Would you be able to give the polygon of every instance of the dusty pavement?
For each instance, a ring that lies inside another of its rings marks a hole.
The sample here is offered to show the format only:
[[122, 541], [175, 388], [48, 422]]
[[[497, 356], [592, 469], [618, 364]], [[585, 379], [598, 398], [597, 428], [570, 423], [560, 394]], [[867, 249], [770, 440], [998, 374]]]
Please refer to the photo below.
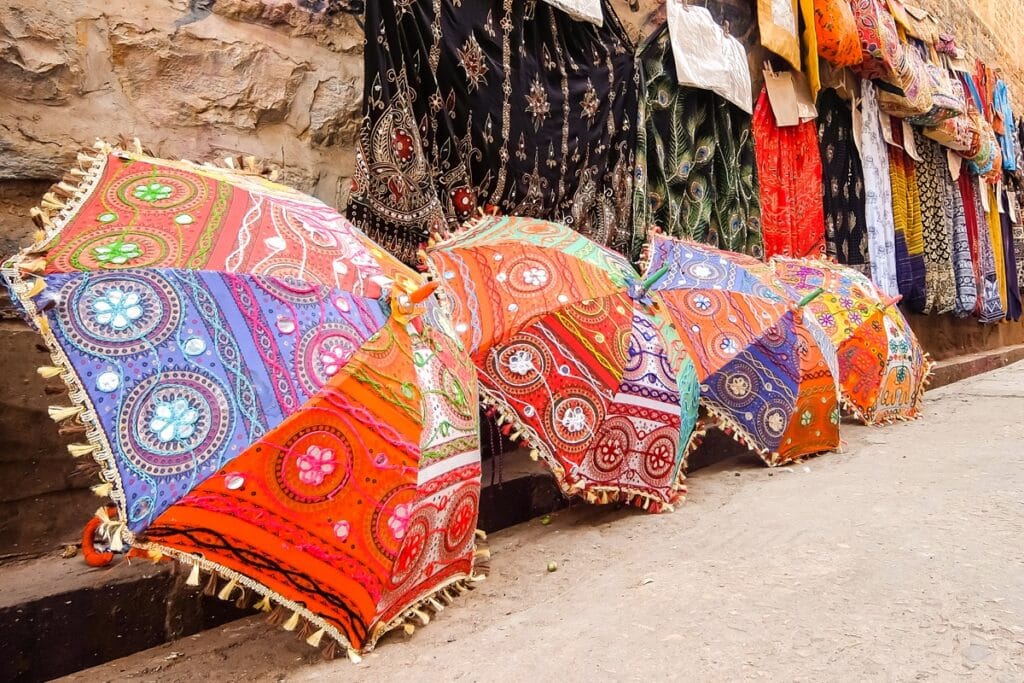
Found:
[[1021, 681], [1024, 672], [1024, 362], [928, 393], [925, 419], [878, 429], [851, 426], [845, 430], [846, 450], [773, 472], [746, 456], [697, 471], [690, 479], [691, 496], [675, 514], [657, 516], [581, 507], [559, 514], [548, 527], [536, 520], [491, 536], [492, 574], [482, 587], [411, 636], [391, 636], [357, 666], [346, 660], [311, 664], [306, 646], [257, 619], [249, 619], [79, 674], [79, 680], [319, 680], [391, 681], [656, 680], [948, 680]]

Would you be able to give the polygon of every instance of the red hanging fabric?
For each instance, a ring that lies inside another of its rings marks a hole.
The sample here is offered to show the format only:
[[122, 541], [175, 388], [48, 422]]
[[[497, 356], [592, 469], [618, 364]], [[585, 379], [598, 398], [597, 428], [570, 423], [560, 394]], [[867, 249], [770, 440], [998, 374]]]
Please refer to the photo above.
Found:
[[797, 257], [822, 255], [825, 250], [824, 214], [822, 192], [822, 167], [815, 121], [806, 121], [794, 126], [778, 127], [766, 91], [762, 91], [756, 107], [752, 123], [757, 168], [759, 178], [765, 258], [777, 255]]

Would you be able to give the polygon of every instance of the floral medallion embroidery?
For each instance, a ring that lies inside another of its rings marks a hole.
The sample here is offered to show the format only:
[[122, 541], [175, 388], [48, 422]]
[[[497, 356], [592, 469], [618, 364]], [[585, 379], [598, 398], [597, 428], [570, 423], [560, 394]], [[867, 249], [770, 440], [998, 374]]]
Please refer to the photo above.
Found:
[[133, 196], [141, 201], [152, 203], [167, 199], [172, 195], [174, 189], [170, 186], [159, 182], [153, 182], [136, 186], [133, 191]]
[[510, 371], [520, 376], [529, 374], [534, 368], [532, 354], [524, 350], [519, 350], [512, 354], [508, 362]]
[[470, 92], [474, 91], [481, 85], [487, 85], [486, 75], [489, 71], [483, 51], [472, 33], [464, 44], [462, 48], [456, 51], [459, 62], [465, 72], [468, 86]]
[[322, 449], [317, 446], [310, 446], [306, 452], [298, 456], [297, 463], [300, 481], [311, 486], [319, 486], [327, 476], [333, 473], [336, 468], [335, 457], [332, 449]]
[[388, 520], [388, 526], [395, 538], [399, 540], [403, 539], [407, 532], [412, 510], [411, 505], [407, 504], [399, 504]]
[[101, 245], [94, 248], [93, 253], [97, 261], [106, 264], [122, 265], [129, 261], [142, 255], [140, 247], [135, 243], [125, 243], [117, 241], [106, 245]]
[[578, 407], [570, 407], [564, 413], [561, 419], [562, 426], [570, 433], [575, 434], [583, 431], [586, 427], [586, 416], [582, 408]]
[[597, 92], [589, 78], [581, 105], [583, 117], [590, 121], [597, 115], [600, 105]]
[[132, 323], [142, 317], [144, 311], [140, 303], [140, 296], [134, 292], [126, 292], [120, 289], [110, 289], [94, 301], [92, 306], [96, 322], [102, 325], [107, 325], [118, 331], [124, 330], [131, 327]]
[[149, 424], [150, 429], [160, 442], [183, 441], [189, 438], [195, 432], [195, 424], [199, 417], [199, 413], [187, 399], [177, 399], [169, 402], [161, 401], [155, 404], [154, 415]]
[[527, 104], [526, 111], [532, 115], [535, 129], [539, 130], [549, 114], [551, 109], [546, 90], [538, 77], [536, 77], [531, 85], [529, 94], [526, 97]]

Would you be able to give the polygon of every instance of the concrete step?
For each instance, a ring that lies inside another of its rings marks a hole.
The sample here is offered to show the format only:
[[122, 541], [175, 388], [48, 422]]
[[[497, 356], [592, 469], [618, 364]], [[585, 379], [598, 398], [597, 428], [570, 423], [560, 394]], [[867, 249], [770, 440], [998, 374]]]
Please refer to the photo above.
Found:
[[146, 561], [123, 561], [104, 569], [89, 568], [80, 557], [46, 556], [27, 561], [0, 566], [0, 661], [0, 681], [32, 681], [47, 680], [135, 653], [251, 614], [219, 600], [207, 598], [193, 588], [184, 585], [185, 578], [169, 564], [155, 565]]
[[937, 362], [929, 388], [932, 389], [1000, 368], [1020, 360], [1024, 359], [1024, 344], [1018, 344], [987, 351], [961, 355]]

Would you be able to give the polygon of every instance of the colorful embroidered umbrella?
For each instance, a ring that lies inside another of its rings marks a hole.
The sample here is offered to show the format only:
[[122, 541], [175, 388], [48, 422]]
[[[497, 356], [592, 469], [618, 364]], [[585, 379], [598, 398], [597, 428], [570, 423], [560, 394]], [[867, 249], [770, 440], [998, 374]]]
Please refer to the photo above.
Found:
[[774, 277], [769, 267], [754, 258], [656, 234], [649, 246], [649, 274], [667, 268], [667, 273], [653, 284], [652, 294], [663, 306], [695, 362], [701, 386], [701, 402], [710, 415], [773, 466], [816, 453], [835, 449], [839, 444], [839, 410], [836, 381], [838, 374], [834, 348], [810, 316], [805, 316], [794, 294]]
[[874, 424], [919, 417], [923, 396], [932, 365], [896, 304], [899, 299], [885, 296], [868, 277], [850, 268], [826, 261], [776, 258], [770, 263], [778, 277], [798, 292], [806, 293], [820, 287], [827, 290], [808, 307], [837, 349], [841, 395], [845, 407], [866, 424]]
[[697, 388], [693, 367], [671, 327], [650, 307], [637, 274], [622, 257], [559, 224], [531, 218], [486, 216], [447, 241], [428, 249], [427, 263], [449, 299], [456, 331], [462, 335], [478, 368], [483, 400], [498, 409], [499, 420], [551, 467], [563, 491], [594, 502], [627, 501], [650, 510], [670, 509], [685, 493], [684, 468], [697, 411]]
[[54, 419], [78, 422], [87, 439], [68, 448], [74, 456], [94, 455], [104, 481], [96, 492], [112, 497], [117, 517], [101, 526], [113, 550], [130, 543], [158, 558], [169, 555], [192, 569], [188, 583], [198, 585], [200, 570], [210, 574], [208, 587], [222, 597], [291, 611], [284, 627], [302, 626], [312, 645], [329, 635], [329, 652], [339, 643], [353, 651], [369, 649], [383, 632], [410, 619], [428, 620], [422, 608], [461, 590], [472, 575], [480, 472], [475, 371], [424, 282], [322, 203], [252, 175], [102, 149], [98, 155], [81, 157], [82, 165], [36, 215], [44, 230], [37, 244], [3, 266], [10, 288], [49, 346], [56, 366], [40, 373], [65, 379], [75, 406], [50, 410]]

